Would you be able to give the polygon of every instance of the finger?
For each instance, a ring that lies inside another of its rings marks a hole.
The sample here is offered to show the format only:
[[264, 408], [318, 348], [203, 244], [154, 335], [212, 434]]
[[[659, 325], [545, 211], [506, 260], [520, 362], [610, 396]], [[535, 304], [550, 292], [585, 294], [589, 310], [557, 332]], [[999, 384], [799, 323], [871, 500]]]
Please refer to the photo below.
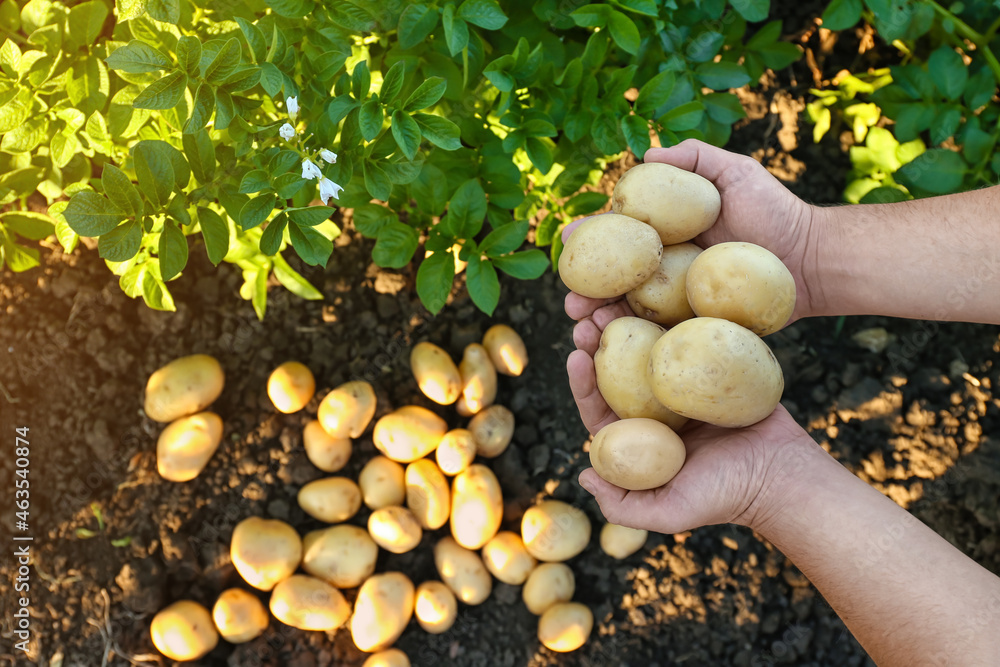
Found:
[[627, 303], [624, 299], [618, 298], [603, 306], [594, 311], [591, 318], [599, 330], [602, 331], [614, 320], [622, 317], [630, 317], [635, 315]]
[[725, 150], [697, 140], [688, 139], [675, 146], [667, 148], [652, 148], [646, 151], [643, 158], [644, 162], [658, 162], [672, 165], [685, 170], [694, 172], [709, 180], [714, 182], [740, 157]]
[[629, 491], [608, 482], [599, 476], [592, 467], [581, 472], [578, 479], [582, 487], [595, 497], [606, 519], [611, 523], [636, 528], [656, 530], [657, 501], [654, 491]]
[[594, 434], [606, 425], [618, 419], [598, 390], [593, 360], [590, 355], [583, 351], [578, 350], [571, 353], [567, 360], [567, 370], [571, 390], [577, 405], [582, 421], [590, 433]]
[[586, 319], [581, 321], [574, 327], [573, 334], [574, 343], [577, 348], [585, 352], [592, 357], [595, 355], [599, 347], [602, 333], [597, 327], [591, 319]]
[[582, 218], [569, 224], [564, 227], [561, 233], [561, 238], [564, 244], [565, 243], [574, 230], [588, 218]]
[[597, 299], [586, 297], [574, 292], [570, 292], [565, 298], [564, 305], [564, 309], [569, 317], [575, 320], [581, 320], [589, 317], [598, 309], [607, 305], [620, 301], [620, 298], [606, 299]]

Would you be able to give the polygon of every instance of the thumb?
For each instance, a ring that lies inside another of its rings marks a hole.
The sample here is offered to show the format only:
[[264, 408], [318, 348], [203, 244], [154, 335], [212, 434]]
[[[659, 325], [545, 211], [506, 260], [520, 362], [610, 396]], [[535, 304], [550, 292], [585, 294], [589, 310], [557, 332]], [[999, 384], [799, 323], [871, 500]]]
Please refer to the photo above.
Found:
[[663, 163], [696, 173], [714, 183], [739, 156], [727, 151], [704, 142], [692, 139], [688, 139], [672, 147], [664, 148], [651, 148], [643, 155], [643, 161]]

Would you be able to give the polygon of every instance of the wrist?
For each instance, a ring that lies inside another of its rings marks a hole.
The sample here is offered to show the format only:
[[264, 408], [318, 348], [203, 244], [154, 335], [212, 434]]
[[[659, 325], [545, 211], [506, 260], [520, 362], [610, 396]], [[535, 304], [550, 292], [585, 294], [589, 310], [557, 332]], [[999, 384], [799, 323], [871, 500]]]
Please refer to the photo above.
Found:
[[801, 317], [809, 317], [836, 314], [833, 304], [836, 299], [836, 281], [831, 280], [828, 274], [830, 266], [838, 260], [831, 258], [831, 252], [836, 248], [838, 231], [839, 207], [807, 204], [808, 211], [801, 249], [801, 269], [805, 298]]

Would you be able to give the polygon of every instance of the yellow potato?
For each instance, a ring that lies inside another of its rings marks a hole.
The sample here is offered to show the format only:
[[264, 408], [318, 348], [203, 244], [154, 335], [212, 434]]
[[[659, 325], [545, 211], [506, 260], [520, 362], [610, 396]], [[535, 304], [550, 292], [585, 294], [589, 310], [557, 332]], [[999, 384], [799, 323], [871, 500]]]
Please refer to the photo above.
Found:
[[332, 438], [357, 438], [364, 432], [374, 415], [377, 401], [372, 385], [364, 381], [351, 381], [338, 386], [324, 397], [318, 408], [317, 417], [323, 427]]
[[198, 476], [219, 446], [223, 433], [223, 422], [217, 414], [210, 412], [202, 412], [189, 416], [180, 418], [168, 425], [161, 433], [157, 441], [157, 467], [159, 475], [168, 481], [185, 482]]
[[406, 496], [403, 466], [383, 456], [375, 456], [368, 461], [359, 473], [358, 484], [361, 490], [364, 504], [370, 509], [375, 510], [384, 507], [403, 504]]
[[593, 626], [593, 615], [590, 609], [585, 605], [573, 602], [561, 602], [552, 606], [540, 616], [538, 630], [538, 637], [542, 644], [551, 650], [558, 652], [569, 652], [579, 649], [588, 639]]
[[358, 586], [374, 572], [378, 554], [378, 547], [366, 530], [354, 525], [342, 524], [306, 533], [302, 540], [303, 555], [302, 560], [302, 568], [309, 574], [324, 580], [338, 588], [352, 588]]
[[390, 649], [373, 654], [366, 659], [361, 667], [411, 667], [411, 663], [407, 655], [399, 649], [395, 648]]
[[689, 266], [702, 251], [699, 247], [691, 243], [681, 243], [664, 247], [658, 269], [644, 282], [627, 293], [626, 299], [633, 312], [638, 316], [669, 328], [696, 315], [688, 301], [686, 286], [686, 278]]
[[214, 649], [218, 642], [218, 635], [213, 624], [211, 616], [206, 608], [192, 600], [180, 600], [159, 611], [151, 621], [150, 632], [153, 643], [157, 650], [171, 660], [184, 661], [196, 660], [204, 656]]
[[567, 602], [571, 600], [575, 591], [575, 578], [571, 569], [563, 563], [541, 563], [529, 575], [522, 589], [522, 598], [529, 611], [533, 614], [540, 615], [553, 605], [562, 602]]
[[456, 405], [457, 412], [463, 416], [470, 416], [492, 404], [495, 399], [497, 391], [497, 371], [490, 357], [489, 351], [482, 345], [475, 343], [468, 344], [463, 353], [463, 357], [459, 365], [462, 387], [462, 393]]
[[338, 589], [317, 578], [306, 575], [296, 574], [278, 584], [272, 593], [269, 605], [272, 614], [282, 623], [302, 630], [315, 631], [333, 631], [343, 625], [351, 615], [350, 606]]
[[550, 499], [541, 502], [525, 511], [521, 524], [521, 534], [527, 551], [536, 559], [546, 562], [560, 562], [570, 559], [582, 552], [589, 542], [591, 531], [590, 521], [582, 510], [561, 501]]
[[297, 412], [307, 405], [315, 393], [315, 379], [310, 369], [300, 362], [290, 361], [282, 364], [275, 369], [269, 377], [267, 385], [267, 393], [275, 407], [281, 412], [286, 414]]
[[283, 521], [250, 516], [236, 525], [232, 534], [230, 554], [234, 567], [247, 583], [261, 590], [269, 591], [278, 583], [286, 579], [293, 574], [301, 561], [302, 553], [301, 539], [295, 529]]
[[753, 332], [727, 320], [705, 317], [699, 317], [681, 323], [664, 334], [651, 349], [649, 367], [652, 389], [658, 400], [673, 411], [684, 416], [720, 426], [736, 428], [751, 425], [770, 415], [780, 400], [784, 385], [781, 368], [768, 346]]
[[476, 440], [470, 430], [464, 429], [453, 429], [445, 434], [435, 452], [436, 461], [441, 471], [446, 475], [453, 476], [468, 468], [475, 459], [477, 448]]
[[509, 376], [520, 376], [528, 363], [528, 356], [525, 344], [519, 334], [512, 328], [503, 324], [497, 324], [490, 327], [483, 336], [482, 345], [486, 349], [495, 368], [498, 373]]
[[371, 577], [363, 583], [358, 593], [350, 626], [353, 641], [360, 650], [367, 652], [379, 651], [389, 647], [399, 638], [412, 617], [414, 605], [415, 593], [413, 584], [407, 576], [399, 572], [385, 572]]
[[502, 520], [503, 512], [503, 499], [499, 483], [493, 472], [486, 465], [474, 464], [453, 479], [450, 525], [452, 534], [457, 544], [467, 549], [479, 549], [495, 536]]
[[663, 245], [678, 244], [692, 239], [712, 226], [718, 217], [721, 207], [721, 199], [718, 191], [710, 181], [694, 173], [664, 163], [644, 163], [629, 169], [616, 184], [612, 197], [612, 211], [628, 216], [649, 224], [656, 230]]
[[348, 520], [356, 514], [362, 503], [362, 492], [354, 481], [345, 477], [330, 477], [309, 482], [300, 489], [297, 496], [298, 503], [305, 512], [314, 518], [327, 523], [339, 523]]
[[628, 490], [643, 490], [657, 488], [669, 482], [680, 470], [686, 458], [686, 451], [683, 441], [670, 427], [655, 420], [643, 418], [632, 418], [612, 422], [601, 429], [594, 438], [590, 446], [590, 461], [596, 473], [610, 483]]
[[202, 354], [197, 354], [179, 358], [162, 367], [153, 373], [148, 380], [145, 393], [144, 412], [149, 418], [159, 422], [171, 422], [182, 417], [202, 411], [214, 402], [221, 393], [224, 385], [224, 373], [220, 364], [215, 358]]
[[513, 413], [507, 408], [501, 405], [491, 405], [478, 413], [469, 422], [468, 429], [473, 434], [477, 447], [477, 454], [486, 458], [494, 458], [502, 454], [508, 447], [513, 436], [515, 425], [515, 419]]
[[426, 408], [411, 405], [402, 407], [380, 418], [376, 423], [373, 436], [374, 445], [382, 454], [395, 461], [406, 463], [422, 458], [435, 449], [448, 429], [445, 421], [440, 417]]
[[373, 511], [368, 520], [368, 530], [372, 538], [378, 546], [392, 553], [401, 554], [412, 550], [418, 545], [422, 537], [423, 532], [417, 519], [408, 508], [397, 506], [390, 506]]
[[792, 274], [780, 259], [765, 248], [751, 243], [727, 242], [710, 247], [695, 259], [689, 269], [686, 284], [686, 295], [697, 316], [722, 318], [736, 323], [762, 336], [778, 331], [786, 324], [793, 312], [796, 300], [796, 286]]
[[586, 297], [602, 299], [623, 295], [648, 279], [659, 267], [662, 245], [655, 230], [648, 225], [626, 216], [613, 214], [605, 214], [588, 218], [572, 232], [559, 257], [558, 272], [563, 282], [573, 291]]
[[459, 600], [468, 605], [479, 605], [488, 598], [492, 588], [492, 578], [477, 552], [461, 547], [452, 537], [444, 537], [434, 547], [435, 566], [442, 581], [449, 587]]
[[316, 467], [325, 472], [337, 472], [345, 466], [351, 455], [353, 447], [351, 439], [347, 437], [339, 438], [331, 437], [323, 428], [318, 420], [312, 420], [306, 424], [303, 433], [303, 443], [307, 457]]
[[438, 634], [445, 632], [452, 627], [457, 616], [457, 600], [451, 589], [442, 582], [433, 580], [424, 582], [417, 586], [414, 613], [421, 627], [429, 633]]
[[450, 493], [448, 481], [435, 463], [429, 459], [420, 459], [409, 464], [405, 470], [406, 502], [408, 507], [413, 513], [422, 528], [434, 531], [447, 523], [450, 511]]
[[455, 402], [462, 393], [462, 379], [458, 368], [447, 352], [438, 346], [428, 342], [421, 342], [414, 346], [410, 355], [410, 365], [414, 376], [422, 393], [432, 400], [443, 405], [449, 405]]
[[487, 568], [493, 576], [504, 583], [512, 585], [519, 585], [523, 584], [537, 564], [536, 560], [528, 553], [520, 536], [512, 531], [501, 531], [482, 547], [482, 558]]
[[621, 317], [610, 322], [603, 331], [598, 349], [594, 356], [594, 364], [598, 388], [608, 405], [621, 418], [644, 417], [658, 420], [674, 428], [680, 428], [687, 420], [666, 408], [654, 396], [648, 374], [649, 355], [653, 346], [664, 333], [664, 329], [656, 324], [637, 317]]
[[212, 609], [212, 616], [214, 623], [220, 634], [226, 641], [235, 644], [248, 642], [262, 634], [269, 624], [269, 618], [267, 610], [258, 597], [245, 590], [237, 588], [231, 588], [221, 593]]
[[608, 555], [618, 560], [624, 559], [640, 550], [645, 544], [648, 537], [648, 531], [643, 529], [637, 529], [610, 523], [606, 523], [602, 528], [600, 535], [600, 544], [603, 551]]

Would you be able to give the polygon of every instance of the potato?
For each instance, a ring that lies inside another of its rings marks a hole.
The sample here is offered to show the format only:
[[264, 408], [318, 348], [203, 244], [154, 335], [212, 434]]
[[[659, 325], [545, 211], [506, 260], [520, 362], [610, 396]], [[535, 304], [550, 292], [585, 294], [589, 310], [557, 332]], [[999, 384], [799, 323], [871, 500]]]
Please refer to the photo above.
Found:
[[553, 605], [562, 602], [567, 602], [571, 600], [575, 591], [575, 578], [571, 569], [563, 563], [541, 563], [529, 575], [522, 589], [522, 598], [529, 611], [533, 614], [540, 615]]
[[348, 520], [356, 514], [362, 503], [362, 492], [354, 481], [345, 477], [330, 477], [309, 482], [300, 489], [297, 495], [298, 504], [308, 514], [314, 518], [329, 523], [339, 523]]
[[272, 614], [282, 623], [302, 630], [317, 631], [333, 631], [343, 625], [351, 615], [350, 606], [338, 589], [317, 578], [306, 575], [296, 574], [278, 584], [272, 593], [269, 605]]
[[347, 523], [307, 533], [302, 540], [303, 555], [302, 560], [302, 568], [309, 574], [324, 580], [338, 588], [352, 588], [358, 586], [374, 572], [378, 554], [378, 547], [365, 529]]
[[223, 433], [223, 422], [217, 414], [210, 412], [203, 412], [180, 418], [168, 425], [161, 433], [157, 441], [157, 467], [159, 475], [168, 481], [179, 482], [190, 481], [199, 475], [219, 446]]
[[433, 580], [423, 582], [417, 587], [414, 613], [421, 627], [428, 633], [437, 634], [445, 632], [452, 627], [457, 616], [457, 600], [451, 589], [442, 582]]
[[509, 376], [520, 376], [528, 363], [528, 356], [525, 344], [519, 334], [512, 328], [503, 324], [497, 324], [490, 327], [483, 336], [482, 345], [486, 349], [495, 368], [498, 373]]
[[482, 464], [474, 464], [453, 479], [450, 521], [451, 532], [456, 542], [466, 549], [479, 549], [495, 536], [502, 520], [503, 512], [503, 499], [499, 483], [492, 470]]
[[590, 461], [596, 473], [610, 483], [628, 490], [643, 490], [657, 488], [667, 483], [679, 472], [686, 458], [686, 449], [681, 439], [670, 427], [655, 420], [643, 418], [631, 418], [613, 422], [603, 427], [594, 438], [590, 446]]
[[470, 343], [464, 350], [462, 359], [459, 365], [459, 370], [461, 377], [462, 393], [456, 405], [457, 412], [463, 416], [471, 416], [494, 402], [497, 391], [497, 371], [486, 348], [478, 343]]
[[374, 510], [393, 505], [402, 505], [406, 497], [403, 466], [383, 456], [375, 456], [368, 461], [359, 473], [358, 484], [361, 490], [364, 504], [370, 509]]
[[287, 414], [297, 412], [307, 405], [315, 393], [315, 379], [310, 369], [300, 362], [288, 361], [277, 367], [270, 375], [267, 384], [267, 393], [275, 407], [281, 412]]
[[718, 217], [721, 207], [721, 199], [718, 191], [710, 181], [694, 173], [664, 163], [644, 163], [629, 169], [616, 184], [612, 197], [612, 210], [616, 213], [628, 216], [649, 224], [655, 229], [664, 246], [689, 241], [712, 226]]
[[513, 413], [507, 408], [501, 405], [491, 405], [477, 414], [470, 420], [468, 428], [473, 434], [477, 447], [477, 454], [486, 458], [495, 458], [504, 452], [510, 443], [513, 436], [515, 425], [515, 419]]
[[371, 577], [362, 584], [357, 596], [350, 626], [353, 641], [360, 650], [367, 652], [378, 651], [389, 647], [399, 638], [412, 617], [414, 605], [415, 593], [413, 584], [407, 576], [399, 572], [385, 572]]
[[411, 663], [407, 655], [399, 649], [395, 648], [375, 653], [368, 657], [361, 667], [411, 667]]
[[644, 282], [658, 269], [663, 248], [654, 228], [629, 217], [613, 214], [603, 214], [586, 219], [572, 233], [566, 242], [558, 261], [558, 272], [565, 285], [574, 292], [590, 298], [604, 299], [623, 295]]
[[703, 252], [689, 267], [686, 285], [687, 298], [697, 316], [726, 319], [749, 329], [759, 336], [770, 334], [782, 328], [792, 315], [796, 300], [796, 286], [792, 274], [780, 259], [765, 248], [751, 243], [729, 242], [714, 245]]
[[357, 438], [364, 432], [374, 415], [377, 401], [372, 385], [364, 381], [351, 381], [338, 386], [324, 397], [318, 408], [317, 417], [323, 427], [332, 438]]
[[247, 583], [261, 590], [268, 591], [293, 574], [301, 561], [302, 553], [301, 539], [295, 529], [283, 521], [256, 517], [250, 517], [237, 524], [233, 531], [230, 550], [231, 560], [235, 568]]
[[449, 405], [455, 402], [462, 393], [462, 379], [458, 368], [447, 352], [435, 344], [427, 342], [421, 342], [414, 346], [410, 355], [410, 361], [411, 369], [421, 392], [433, 401], [442, 405]]
[[373, 511], [368, 520], [368, 530], [372, 538], [378, 546], [392, 553], [401, 554], [412, 550], [418, 545], [422, 537], [423, 532], [417, 519], [409, 509], [399, 506], [389, 506]]
[[551, 650], [558, 652], [569, 652], [580, 648], [588, 639], [593, 626], [593, 615], [589, 607], [580, 603], [570, 602], [561, 602], [552, 606], [540, 616], [538, 628], [538, 637], [542, 644]]
[[435, 452], [435, 456], [438, 466], [443, 473], [450, 476], [454, 476], [466, 469], [471, 465], [475, 458], [477, 449], [477, 444], [472, 432], [466, 429], [453, 429], [445, 434]]
[[199, 603], [189, 600], [180, 600], [159, 611], [152, 620], [150, 627], [151, 638], [156, 649], [171, 660], [184, 661], [197, 660], [212, 651], [218, 643], [218, 635], [208, 610]]
[[608, 555], [618, 560], [624, 559], [642, 549], [648, 537], [648, 531], [643, 529], [637, 529], [610, 523], [606, 523], [602, 528], [600, 535], [600, 544], [603, 551]]
[[407, 463], [424, 457], [435, 449], [448, 429], [445, 421], [440, 417], [426, 408], [411, 405], [402, 407], [380, 418], [376, 423], [373, 436], [374, 443], [381, 453], [393, 460], [403, 463]]
[[171, 422], [182, 417], [202, 411], [214, 402], [222, 392], [225, 378], [221, 365], [214, 357], [202, 354], [196, 354], [179, 358], [158, 369], [149, 377], [146, 387], [144, 406], [144, 412], [149, 418], [159, 422]]
[[720, 426], [737, 428], [751, 425], [768, 416], [779, 402], [783, 389], [783, 375], [775, 356], [764, 342], [750, 330], [723, 319], [699, 317], [681, 323], [664, 334], [653, 347], [650, 354], [649, 370], [653, 392], [659, 401], [678, 414]]
[[258, 597], [243, 589], [237, 588], [231, 588], [221, 593], [212, 609], [212, 616], [214, 623], [220, 634], [226, 641], [235, 644], [248, 642], [262, 634], [269, 624], [269, 618], [267, 610]]
[[312, 420], [305, 425], [303, 433], [303, 443], [307, 457], [316, 467], [325, 472], [337, 472], [345, 466], [351, 455], [353, 447], [351, 439], [347, 437], [335, 438], [329, 435], [323, 428], [318, 420]]
[[528, 553], [520, 536], [512, 531], [501, 531], [482, 547], [482, 558], [487, 568], [493, 576], [504, 583], [512, 585], [522, 585], [538, 562]]
[[683, 321], [696, 316], [688, 300], [686, 288], [686, 278], [689, 266], [702, 251], [699, 247], [691, 243], [682, 243], [664, 247], [658, 268], [646, 281], [626, 293], [626, 299], [633, 312], [639, 317], [667, 327], [673, 326]]
[[452, 537], [444, 537], [434, 547], [435, 566], [441, 579], [451, 590], [459, 600], [468, 605], [479, 605], [488, 598], [492, 588], [492, 579], [479, 555], [474, 551], [461, 547]]
[[521, 524], [521, 534], [527, 551], [536, 559], [546, 562], [558, 562], [567, 560], [579, 554], [588, 544], [591, 532], [590, 521], [582, 510], [561, 501], [550, 499], [541, 502], [525, 511]]
[[435, 463], [429, 459], [420, 459], [409, 464], [405, 472], [406, 500], [407, 506], [413, 513], [422, 528], [434, 531], [447, 523], [450, 512], [450, 493], [448, 481]]
[[605, 328], [601, 336], [600, 345], [594, 356], [594, 364], [598, 388], [608, 405], [621, 418], [644, 417], [657, 420], [675, 428], [680, 428], [687, 420], [666, 408], [654, 397], [648, 374], [649, 353], [656, 342], [664, 334], [664, 329], [656, 324], [637, 317], [621, 317], [610, 322]]

